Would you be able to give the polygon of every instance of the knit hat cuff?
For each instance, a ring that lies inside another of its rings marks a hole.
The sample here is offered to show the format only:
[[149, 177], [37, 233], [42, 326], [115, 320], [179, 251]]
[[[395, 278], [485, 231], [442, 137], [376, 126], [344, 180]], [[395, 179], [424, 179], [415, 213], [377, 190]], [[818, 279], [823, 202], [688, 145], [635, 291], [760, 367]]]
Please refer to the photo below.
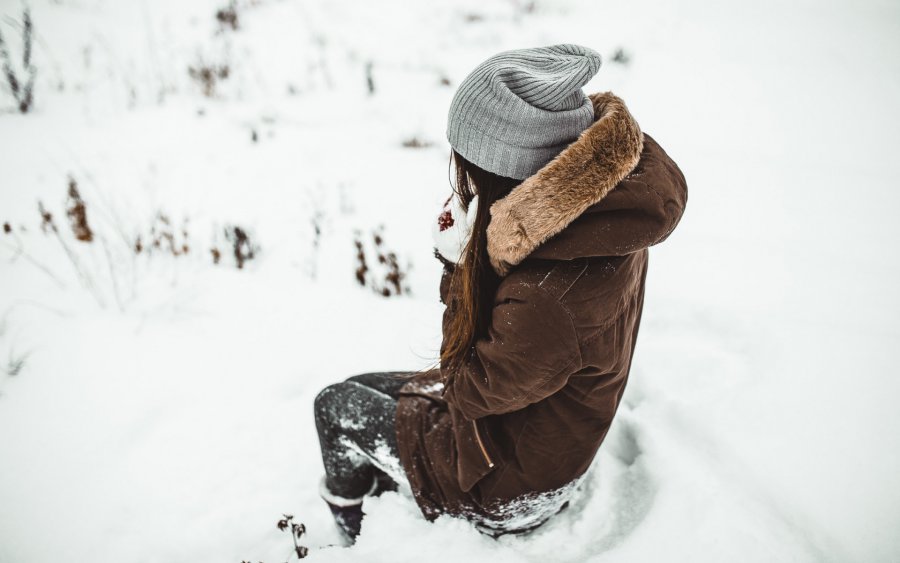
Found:
[[528, 178], [549, 162], [578, 137], [571, 139], [557, 145], [538, 147], [525, 147], [512, 145], [501, 139], [495, 138], [484, 132], [474, 135], [470, 133], [459, 135], [459, 139], [453, 132], [459, 129], [455, 128], [448, 131], [448, 140], [450, 145], [468, 161], [475, 163], [481, 168], [498, 175], [521, 180]]

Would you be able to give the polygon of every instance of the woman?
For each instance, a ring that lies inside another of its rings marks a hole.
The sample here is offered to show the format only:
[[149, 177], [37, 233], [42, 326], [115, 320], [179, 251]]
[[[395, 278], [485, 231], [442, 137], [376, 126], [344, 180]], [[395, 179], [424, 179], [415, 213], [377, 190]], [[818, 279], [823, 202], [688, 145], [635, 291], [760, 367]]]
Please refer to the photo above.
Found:
[[408, 486], [425, 517], [431, 520], [444, 513], [468, 518], [482, 531], [495, 535], [534, 529], [567, 505], [604, 439], [624, 392], [640, 323], [650, 246], [665, 240], [680, 221], [688, 196], [684, 174], [654, 139], [642, 131], [622, 100], [609, 91], [586, 96], [581, 89], [600, 68], [600, 56], [594, 51], [572, 44], [501, 52], [479, 65], [460, 85], [451, 104], [447, 129], [457, 184], [435, 223], [436, 256], [445, 264], [439, 292], [445, 305], [439, 368], [420, 373], [364, 374], [324, 389], [315, 402], [326, 474], [320, 491], [350, 539], [359, 533], [364, 495]]

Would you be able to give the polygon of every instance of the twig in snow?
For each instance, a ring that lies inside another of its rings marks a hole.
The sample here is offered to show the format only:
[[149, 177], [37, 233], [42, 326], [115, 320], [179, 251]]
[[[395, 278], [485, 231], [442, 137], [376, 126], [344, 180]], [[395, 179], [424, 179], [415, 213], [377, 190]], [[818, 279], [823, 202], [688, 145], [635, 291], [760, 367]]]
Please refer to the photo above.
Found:
[[402, 146], [406, 148], [426, 148], [430, 147], [434, 144], [427, 140], [421, 139], [417, 136], [413, 136], [406, 139], [402, 142]]
[[13, 256], [9, 259], [10, 263], [15, 262], [20, 256], [49, 276], [54, 283], [61, 289], [65, 289], [67, 286], [52, 270], [37, 260], [24, 250], [24, 246], [18, 235], [11, 229], [7, 232], [4, 227], [6, 234], [12, 235], [17, 243], [15, 247], [4, 242], [3, 245], [13, 252]]
[[373, 95], [375, 92], [375, 87], [373, 75], [373, 63], [371, 60], [367, 60], [365, 67], [365, 74], [366, 78], [367, 90], [369, 95]]
[[631, 58], [622, 47], [619, 47], [614, 53], [612, 57], [612, 61], [624, 65], [626, 65], [630, 62]]
[[246, 230], [236, 225], [226, 227], [224, 235], [231, 244], [233, 253], [238, 269], [243, 269], [245, 262], [254, 259], [260, 247], [252, 242]]
[[294, 546], [293, 553], [295, 553], [299, 559], [305, 558], [308, 554], [308, 548], [299, 545], [298, 540], [306, 533], [306, 529], [305, 525], [301, 523], [299, 524], [292, 522], [293, 515], [283, 514], [284, 518], [278, 521], [276, 525], [279, 530], [285, 531], [290, 528], [292, 538]]
[[69, 218], [71, 227], [76, 239], [83, 242], [93, 242], [93, 232], [88, 223], [87, 218], [87, 210], [86, 205], [78, 190], [77, 183], [74, 178], [70, 176], [68, 187], [68, 197], [66, 213]]
[[190, 76], [201, 85], [203, 93], [206, 97], [214, 97], [216, 93], [216, 88], [219, 82], [227, 79], [230, 75], [230, 68], [228, 64], [219, 64], [207, 63], [201, 60], [196, 65], [189, 67], [188, 72]]
[[33, 98], [34, 84], [37, 70], [32, 61], [33, 24], [29, 10], [26, 6], [23, 10], [22, 39], [23, 44], [22, 67], [25, 77], [23, 82], [13, 68], [12, 60], [5, 39], [0, 32], [0, 61], [3, 67], [3, 73], [10, 91], [16, 101], [19, 111], [24, 114], [30, 110], [33, 104]]
[[[358, 283], [364, 286], [368, 285], [377, 293], [385, 297], [410, 293], [410, 289], [402, 283], [407, 274], [399, 265], [396, 253], [385, 249], [382, 226], [372, 232], [375, 255], [380, 269], [385, 270], [378, 276], [372, 275], [366, 256], [365, 248], [360, 238], [359, 230], [355, 231], [354, 243], [357, 252], [356, 256], [358, 264], [355, 274]], [[411, 264], [407, 263], [406, 270], [411, 269]]]
[[45, 233], [49, 231], [53, 233], [55, 237], [65, 252], [83, 285], [91, 294], [102, 308], [106, 307], [105, 301], [100, 294], [90, 276], [86, 273], [77, 257], [61, 235], [51, 213], [47, 211], [42, 202], [39, 200], [38, 205], [42, 220], [42, 228]]
[[220, 26], [220, 31], [224, 31], [228, 26], [234, 31], [238, 30], [239, 26], [239, 19], [235, 1], [231, 0], [227, 7], [218, 9], [215, 16]]
[[119, 284], [118, 275], [115, 268], [113, 266], [113, 260], [106, 237], [101, 237], [101, 242], [106, 258], [110, 276], [113, 285], [114, 297], [121, 313], [125, 311], [124, 304], [121, 295]]
[[10, 349], [6, 365], [4, 368], [5, 373], [9, 376], [16, 376], [21, 372], [31, 352], [25, 352], [17, 354], [11, 349]]

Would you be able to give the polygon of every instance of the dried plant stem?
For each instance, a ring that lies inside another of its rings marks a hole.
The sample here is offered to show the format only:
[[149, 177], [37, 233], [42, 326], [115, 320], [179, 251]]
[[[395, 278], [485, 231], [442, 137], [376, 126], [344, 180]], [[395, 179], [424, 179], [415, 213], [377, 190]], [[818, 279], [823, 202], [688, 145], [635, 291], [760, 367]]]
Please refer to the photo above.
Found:
[[121, 295], [118, 278], [118, 274], [113, 266], [113, 262], [108, 243], [105, 237], [100, 237], [106, 258], [110, 276], [113, 285], [114, 295], [120, 312], [125, 312], [125, 307]]
[[25, 251], [20, 239], [16, 236], [18, 247], [14, 247], [8, 243], [2, 242], [3, 245], [14, 252], [14, 254], [10, 260], [11, 263], [16, 261], [20, 256], [46, 274], [60, 289], [66, 289], [66, 284], [46, 266], [34, 258]]
[[106, 304], [89, 275], [84, 270], [78, 258], [60, 234], [58, 229], [55, 223], [50, 222], [51, 231], [65, 252], [82, 284], [91, 294], [102, 308], [106, 308]]
[[27, 351], [17, 354], [10, 348], [8, 356], [7, 364], [4, 370], [6, 372], [7, 376], [14, 377], [20, 373], [32, 352], [31, 351]]
[[33, 89], [37, 70], [31, 60], [33, 35], [34, 37], [33, 26], [29, 10], [26, 6], [23, 11], [22, 37], [23, 47], [22, 64], [25, 75], [24, 80], [18, 77], [13, 67], [11, 57], [2, 33], [0, 33], [0, 60], [2, 60], [3, 72], [10, 91], [16, 102], [21, 113], [27, 113], [33, 104]]

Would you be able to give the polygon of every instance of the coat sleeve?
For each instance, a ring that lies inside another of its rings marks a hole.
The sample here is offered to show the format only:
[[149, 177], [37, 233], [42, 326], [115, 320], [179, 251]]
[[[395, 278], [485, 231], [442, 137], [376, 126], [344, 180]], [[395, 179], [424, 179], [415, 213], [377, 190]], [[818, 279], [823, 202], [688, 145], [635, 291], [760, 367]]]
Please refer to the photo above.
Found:
[[[566, 384], [569, 375], [580, 369], [581, 358], [577, 334], [569, 313], [557, 299], [543, 289], [534, 285], [501, 283], [494, 301], [490, 326], [486, 337], [476, 341], [464, 363], [456, 370], [442, 370], [445, 382], [444, 399], [458, 409], [467, 420], [519, 410], [556, 392]], [[451, 303], [444, 312], [444, 334], [453, 308]]]

